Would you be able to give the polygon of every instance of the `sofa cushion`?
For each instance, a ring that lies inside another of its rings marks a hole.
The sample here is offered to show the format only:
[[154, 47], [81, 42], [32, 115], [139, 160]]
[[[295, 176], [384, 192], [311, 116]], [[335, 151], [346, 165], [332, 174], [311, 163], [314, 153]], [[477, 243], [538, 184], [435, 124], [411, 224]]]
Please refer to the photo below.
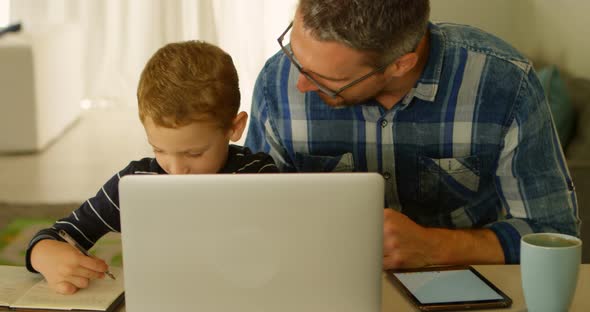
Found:
[[576, 120], [576, 124], [575, 133], [570, 143], [567, 148], [566, 153], [569, 162], [575, 161], [590, 164], [590, 79], [578, 78], [572, 78], [567, 80], [567, 85], [575, 112]]
[[565, 82], [562, 78], [556, 66], [552, 65], [541, 68], [537, 73], [537, 74], [542, 85], [552, 113], [554, 121], [560, 140], [562, 147], [566, 148], [574, 132], [575, 122], [574, 124], [575, 118], [573, 106]]

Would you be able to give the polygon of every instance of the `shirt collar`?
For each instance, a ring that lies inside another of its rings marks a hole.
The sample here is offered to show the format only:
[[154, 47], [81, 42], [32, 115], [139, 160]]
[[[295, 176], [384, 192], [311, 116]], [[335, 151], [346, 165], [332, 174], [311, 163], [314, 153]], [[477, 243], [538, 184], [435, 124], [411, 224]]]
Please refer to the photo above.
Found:
[[418, 98], [425, 101], [434, 102], [437, 92], [442, 70], [445, 47], [445, 39], [444, 34], [438, 26], [432, 23], [429, 23], [428, 30], [430, 34], [430, 49], [427, 63], [415, 87], [411, 89], [409, 93], [403, 99], [402, 104], [406, 105], [410, 103], [414, 97]]

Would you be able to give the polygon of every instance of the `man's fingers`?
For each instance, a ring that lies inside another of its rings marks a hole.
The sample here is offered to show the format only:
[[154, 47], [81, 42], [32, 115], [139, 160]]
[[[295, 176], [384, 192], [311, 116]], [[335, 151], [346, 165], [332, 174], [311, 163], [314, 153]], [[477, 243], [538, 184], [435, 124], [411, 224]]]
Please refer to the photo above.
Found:
[[388, 256], [384, 256], [383, 261], [383, 269], [385, 270], [398, 268], [397, 267], [395, 264], [396, 264], [393, 258], [394, 257]]
[[397, 240], [390, 238], [385, 238], [383, 242], [383, 248], [384, 256], [386, 256], [392, 254], [395, 250], [399, 248], [399, 243], [398, 245]]
[[394, 213], [393, 209], [389, 208], [385, 208], [384, 211], [384, 220], [387, 220], [392, 217]]
[[397, 255], [385, 255], [383, 259], [383, 268], [384, 270], [393, 269], [397, 269], [410, 267], [406, 261]]
[[398, 216], [396, 216], [396, 212], [390, 208], [386, 208], [385, 210], [384, 208], [384, 221], [383, 219], [384, 233], [387, 235], [395, 231], [398, 226]]
[[78, 288], [71, 283], [66, 281], [65, 281], [57, 283], [53, 288], [55, 289], [56, 293], [57, 292], [64, 295], [70, 295], [75, 293], [78, 289]]

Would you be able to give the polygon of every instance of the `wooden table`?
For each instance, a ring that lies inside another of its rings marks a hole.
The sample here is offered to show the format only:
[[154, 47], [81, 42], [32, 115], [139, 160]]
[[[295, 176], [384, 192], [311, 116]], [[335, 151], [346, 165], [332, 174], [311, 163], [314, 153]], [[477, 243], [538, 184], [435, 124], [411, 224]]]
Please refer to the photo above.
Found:
[[[500, 312], [515, 311], [522, 312], [527, 311], [521, 286], [520, 265], [478, 265], [474, 268], [483, 275], [513, 300], [512, 306], [508, 309], [486, 310], [478, 310], [481, 311], [502, 311]], [[413, 311], [417, 311], [409, 300], [388, 281], [384, 277], [382, 287], [382, 312]], [[570, 311], [573, 312], [581, 312], [590, 311], [590, 264], [583, 264], [580, 271], [576, 293]]]
[[[486, 310], [471, 310], [474, 311], [490, 312], [492, 311], [507, 312], [512, 311], [525, 312], [527, 311], [521, 286], [520, 265], [475, 265], [476, 270], [483, 275], [500, 289], [513, 300], [512, 306], [506, 309]], [[406, 297], [386, 279], [385, 275], [383, 275], [382, 286], [382, 312], [393, 312], [418, 311]], [[590, 311], [590, 264], [583, 264], [580, 271], [578, 283], [575, 296], [570, 311], [573, 312], [583, 312]], [[125, 312], [124, 306], [119, 309], [119, 312]]]
[[[513, 300], [512, 306], [508, 309], [486, 310], [479, 311], [498, 311], [503, 312], [514, 311], [523, 312], [527, 311], [525, 304], [521, 287], [520, 269], [520, 265], [478, 265], [474, 268], [478, 271], [499, 288]], [[382, 283], [382, 312], [392, 312], [417, 311], [409, 300], [388, 281], [384, 273]], [[580, 271], [578, 283], [574, 300], [570, 309], [571, 312], [583, 312], [590, 311], [590, 264], [583, 264]], [[125, 307], [124, 305], [115, 310], [119, 312], [125, 312]], [[0, 312], [8, 309], [0, 308]]]

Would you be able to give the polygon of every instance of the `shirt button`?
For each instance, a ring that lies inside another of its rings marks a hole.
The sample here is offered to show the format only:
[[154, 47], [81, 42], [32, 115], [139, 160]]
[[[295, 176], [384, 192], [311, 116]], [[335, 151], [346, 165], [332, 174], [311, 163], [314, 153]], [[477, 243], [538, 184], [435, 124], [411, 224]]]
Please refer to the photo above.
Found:
[[381, 123], [382, 128], [384, 128], [388, 125], [388, 121], [386, 120], [382, 120]]
[[385, 172], [383, 173], [383, 177], [385, 180], [389, 180], [391, 178], [391, 174], [389, 172]]

